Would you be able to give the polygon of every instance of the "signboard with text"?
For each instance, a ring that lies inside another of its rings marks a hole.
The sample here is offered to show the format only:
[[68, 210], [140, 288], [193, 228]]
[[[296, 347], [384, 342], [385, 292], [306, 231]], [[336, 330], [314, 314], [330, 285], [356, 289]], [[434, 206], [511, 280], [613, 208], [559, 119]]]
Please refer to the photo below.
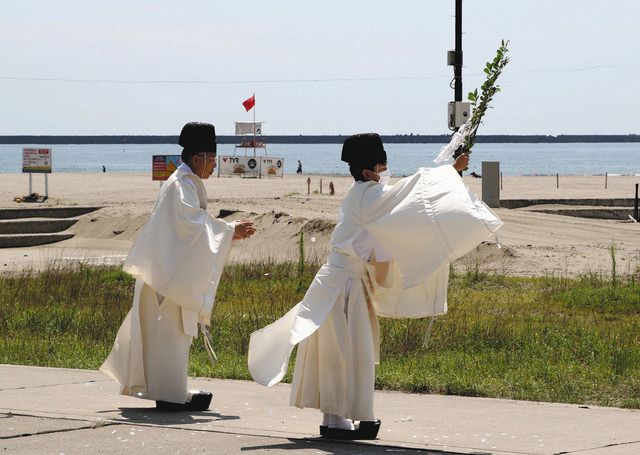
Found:
[[283, 177], [284, 163], [284, 159], [280, 158], [261, 157], [260, 169], [260, 173], [262, 177]]
[[52, 156], [51, 149], [47, 148], [22, 148], [22, 173], [52, 173]]
[[158, 180], [162, 181], [168, 179], [181, 163], [181, 155], [153, 155], [152, 160], [152, 180]]
[[261, 157], [255, 156], [227, 156], [221, 155], [219, 158], [218, 174], [227, 176], [232, 175], [251, 177], [258, 177], [260, 174], [260, 163]]

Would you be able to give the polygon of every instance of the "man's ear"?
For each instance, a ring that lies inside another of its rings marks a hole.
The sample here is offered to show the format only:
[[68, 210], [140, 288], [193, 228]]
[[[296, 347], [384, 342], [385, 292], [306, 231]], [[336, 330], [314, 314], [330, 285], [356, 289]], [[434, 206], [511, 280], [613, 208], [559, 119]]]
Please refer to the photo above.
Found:
[[380, 178], [380, 176], [376, 173], [370, 170], [366, 169], [362, 170], [362, 174], [366, 181], [371, 181], [378, 182]]

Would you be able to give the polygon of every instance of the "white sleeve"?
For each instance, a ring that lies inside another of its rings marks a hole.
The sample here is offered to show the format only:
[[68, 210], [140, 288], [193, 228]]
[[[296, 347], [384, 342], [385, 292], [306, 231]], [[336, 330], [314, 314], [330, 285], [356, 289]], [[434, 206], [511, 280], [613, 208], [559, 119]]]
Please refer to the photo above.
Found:
[[364, 228], [392, 254], [403, 276], [405, 288], [418, 284], [448, 263], [466, 254], [495, 232], [503, 224], [498, 217], [468, 189], [452, 166], [442, 166], [435, 168], [422, 168], [414, 175], [400, 180], [382, 191], [375, 185], [365, 188], [361, 211]]
[[393, 259], [391, 255], [382, 245], [382, 244], [365, 229], [363, 229], [355, 238], [353, 242], [353, 248], [360, 259], [369, 262], [374, 256], [377, 262], [385, 262]]
[[163, 194], [149, 220], [134, 243], [123, 267], [125, 272], [140, 278], [158, 293], [186, 309], [207, 315], [211, 312], [217, 287], [219, 282], [223, 267], [229, 253], [234, 230], [233, 226], [221, 220], [213, 219], [204, 209], [200, 208], [197, 194], [187, 178], [172, 184]]

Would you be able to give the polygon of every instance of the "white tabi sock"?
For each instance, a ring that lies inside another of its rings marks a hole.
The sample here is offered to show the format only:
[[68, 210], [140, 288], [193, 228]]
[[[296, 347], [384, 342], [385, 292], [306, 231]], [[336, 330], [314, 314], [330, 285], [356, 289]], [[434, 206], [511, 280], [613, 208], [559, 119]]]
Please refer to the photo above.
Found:
[[352, 420], [343, 418], [343, 417], [336, 415], [323, 413], [323, 420], [322, 425], [331, 428], [347, 430], [354, 430], [355, 428], [353, 424]]

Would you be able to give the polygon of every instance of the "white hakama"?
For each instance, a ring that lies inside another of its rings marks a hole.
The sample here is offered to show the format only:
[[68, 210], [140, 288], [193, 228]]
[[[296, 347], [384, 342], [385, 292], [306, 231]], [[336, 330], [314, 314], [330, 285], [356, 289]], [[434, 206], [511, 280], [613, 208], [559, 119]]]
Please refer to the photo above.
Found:
[[355, 270], [346, 283], [345, 292], [341, 293], [326, 319], [316, 331], [298, 345], [290, 404], [300, 408], [310, 407], [320, 409], [324, 413], [337, 415], [354, 420], [373, 420], [373, 393], [375, 381], [375, 366], [379, 361], [379, 332], [376, 314], [367, 296], [363, 280], [367, 280], [364, 264], [353, 261]]
[[207, 197], [202, 181], [192, 173], [186, 164], [182, 164], [163, 185], [150, 219], [137, 238], [125, 262], [124, 271], [136, 277], [133, 305], [119, 329], [112, 351], [100, 369], [119, 383], [122, 394], [159, 401], [183, 403], [187, 400], [187, 373], [189, 348], [193, 337], [198, 336], [198, 323], [208, 326], [222, 269], [229, 252], [235, 225], [212, 218], [206, 211]]

